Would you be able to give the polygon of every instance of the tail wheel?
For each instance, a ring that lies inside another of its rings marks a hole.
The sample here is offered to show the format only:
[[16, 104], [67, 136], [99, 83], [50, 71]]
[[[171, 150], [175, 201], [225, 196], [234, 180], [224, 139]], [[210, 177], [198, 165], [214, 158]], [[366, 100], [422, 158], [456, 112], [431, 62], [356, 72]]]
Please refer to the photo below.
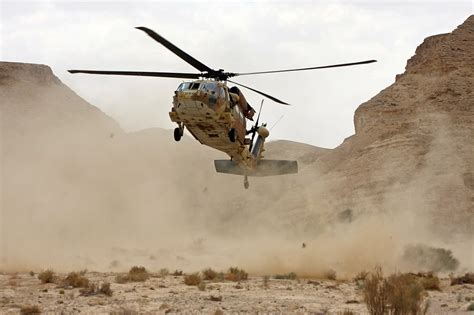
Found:
[[244, 178], [244, 188], [247, 189], [248, 189], [250, 185], [249, 184], [248, 178], [246, 175]]
[[231, 128], [228, 133], [229, 139], [231, 142], [235, 142], [236, 140], [236, 130], [233, 128]]
[[175, 141], [180, 141], [182, 136], [182, 132], [180, 128], [178, 127], [174, 129], [174, 137]]

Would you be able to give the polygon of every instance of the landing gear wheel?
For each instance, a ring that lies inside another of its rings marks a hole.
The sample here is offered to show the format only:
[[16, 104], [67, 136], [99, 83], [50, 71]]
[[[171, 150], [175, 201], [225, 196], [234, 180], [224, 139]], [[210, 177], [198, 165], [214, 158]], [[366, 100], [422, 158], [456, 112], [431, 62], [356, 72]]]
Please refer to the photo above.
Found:
[[182, 130], [180, 130], [182, 129], [178, 127], [174, 129], [174, 137], [175, 141], [180, 141], [183, 134]]
[[249, 188], [249, 183], [248, 178], [246, 175], [244, 178], [244, 188], [247, 189]]
[[231, 142], [235, 142], [236, 140], [236, 130], [233, 128], [231, 128], [228, 133], [229, 139]]

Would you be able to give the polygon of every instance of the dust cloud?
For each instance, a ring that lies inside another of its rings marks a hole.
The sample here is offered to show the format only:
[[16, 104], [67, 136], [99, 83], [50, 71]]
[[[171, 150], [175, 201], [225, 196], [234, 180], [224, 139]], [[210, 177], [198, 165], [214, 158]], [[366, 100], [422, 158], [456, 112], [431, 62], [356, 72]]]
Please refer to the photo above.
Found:
[[[406, 245], [418, 243], [450, 249], [461, 262], [460, 269], [472, 269], [472, 235], [449, 240], [437, 234], [433, 221], [425, 219], [431, 212], [423, 206], [430, 203], [427, 190], [420, 191], [431, 173], [429, 165], [425, 167], [419, 178], [393, 192], [388, 192], [379, 204], [359, 196], [353, 208], [346, 208], [345, 196], [338, 193], [341, 178], [335, 178], [330, 173], [322, 173], [312, 160], [300, 164], [300, 174], [279, 177], [251, 179], [251, 189], [244, 191], [241, 178], [214, 173], [212, 160], [225, 157], [221, 153], [201, 145], [187, 137], [175, 144], [169, 131], [153, 129], [127, 134], [101, 112], [91, 107], [62, 85], [34, 90], [30, 85], [16, 87], [2, 92], [1, 265], [2, 270], [37, 270], [49, 268], [59, 271], [86, 269], [101, 271], [124, 271], [135, 265], [142, 265], [151, 270], [162, 268], [192, 272], [208, 267], [221, 270], [236, 265], [255, 275], [267, 275], [294, 272], [301, 276], [319, 277], [334, 269], [339, 278], [348, 278], [361, 271], [380, 266], [389, 271], [408, 269], [402, 259]], [[307, 146], [295, 146], [289, 154], [307, 156]], [[19, 91], [26, 88], [36, 97], [18, 99]], [[328, 149], [323, 154], [333, 154]]]

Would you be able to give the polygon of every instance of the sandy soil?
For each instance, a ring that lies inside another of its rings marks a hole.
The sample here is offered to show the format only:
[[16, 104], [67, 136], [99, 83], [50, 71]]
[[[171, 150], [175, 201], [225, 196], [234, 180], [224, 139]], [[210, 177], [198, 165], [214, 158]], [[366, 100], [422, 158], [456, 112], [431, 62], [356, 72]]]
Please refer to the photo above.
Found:
[[[88, 272], [85, 276], [94, 283], [110, 282], [113, 293], [110, 297], [104, 295], [82, 296], [79, 289], [68, 288], [64, 289], [54, 283], [42, 284], [36, 276], [28, 273], [0, 274], [0, 314], [19, 314], [22, 306], [29, 305], [37, 305], [43, 313], [62, 313], [127, 314], [144, 313], [148, 314], [187, 313], [220, 314], [233, 313], [288, 313], [311, 314], [341, 314], [345, 311], [351, 311], [355, 314], [367, 314], [367, 309], [362, 299], [360, 285], [353, 281], [317, 280], [300, 279], [296, 280], [279, 280], [270, 278], [266, 289], [262, 277], [250, 277], [248, 281], [236, 282], [225, 281], [219, 282], [206, 282], [206, 288], [202, 291], [198, 287], [184, 285], [184, 276], [155, 276], [144, 282], [136, 282], [121, 284], [115, 282], [116, 273], [108, 273]], [[467, 314], [467, 308], [474, 299], [474, 285], [465, 285], [449, 286], [449, 279], [442, 279], [441, 291], [428, 291], [428, 297], [430, 305], [428, 314]]]

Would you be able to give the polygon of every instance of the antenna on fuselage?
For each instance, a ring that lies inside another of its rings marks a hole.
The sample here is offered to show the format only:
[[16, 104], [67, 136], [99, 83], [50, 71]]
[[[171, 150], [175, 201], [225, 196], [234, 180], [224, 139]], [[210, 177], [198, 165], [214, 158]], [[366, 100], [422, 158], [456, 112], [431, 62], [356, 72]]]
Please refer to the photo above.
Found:
[[261, 113], [263, 105], [264, 99], [262, 99], [258, 114], [256, 122], [254, 126], [250, 129], [250, 133], [252, 133], [252, 136], [249, 148], [250, 153], [252, 150], [253, 145], [255, 136], [258, 130], [259, 126], [258, 127], [259, 120]]
[[284, 116], [285, 115], [281, 115], [279, 119], [275, 122], [269, 130], [270, 131], [281, 121]]

